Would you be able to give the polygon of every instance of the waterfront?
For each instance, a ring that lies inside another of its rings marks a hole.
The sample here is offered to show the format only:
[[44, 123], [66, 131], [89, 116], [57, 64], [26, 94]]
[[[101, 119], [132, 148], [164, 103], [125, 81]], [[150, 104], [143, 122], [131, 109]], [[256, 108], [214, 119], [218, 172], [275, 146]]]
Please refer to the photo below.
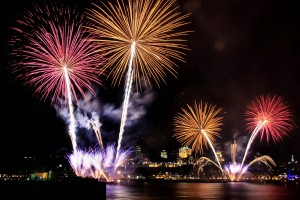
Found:
[[143, 183], [117, 184], [107, 184], [106, 189], [106, 200], [141, 200], [139, 199], [147, 200], [182, 200], [180, 199], [189, 200], [202, 200], [206, 199], [215, 200], [256, 200], [260, 199], [269, 200], [295, 200], [300, 198], [300, 189], [299, 185], [280, 185], [272, 183], [256, 183], [238, 182], [216, 183], [205, 183], [165, 182], [141, 182]]

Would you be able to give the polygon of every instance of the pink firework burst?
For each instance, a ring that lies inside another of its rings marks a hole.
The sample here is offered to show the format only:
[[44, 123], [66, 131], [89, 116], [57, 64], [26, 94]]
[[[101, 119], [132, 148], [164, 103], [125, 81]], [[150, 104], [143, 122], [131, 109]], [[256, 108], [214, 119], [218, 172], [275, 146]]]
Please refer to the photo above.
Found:
[[265, 135], [268, 143], [271, 137], [275, 143], [282, 139], [286, 136], [288, 136], [288, 132], [293, 130], [296, 126], [292, 119], [293, 115], [288, 105], [284, 99], [280, 96], [276, 95], [269, 95], [271, 94], [265, 96], [263, 95], [257, 97], [252, 101], [248, 105], [245, 112], [246, 120], [246, 127], [250, 132], [255, 131], [255, 129], [259, 129], [261, 136], [261, 141]]
[[84, 18], [78, 15], [75, 10], [68, 7], [58, 7], [54, 5], [49, 6], [45, 5], [45, 7], [34, 6], [33, 11], [27, 10], [21, 20], [18, 20], [16, 26], [12, 28], [16, 33], [9, 43], [13, 48], [11, 52], [14, 61], [12, 65], [12, 71], [16, 78], [24, 81], [29, 87], [34, 89], [34, 94], [44, 101], [51, 95], [51, 104], [60, 98], [67, 100], [68, 96], [67, 87], [69, 87], [73, 97], [78, 100], [76, 93], [80, 93], [84, 99], [86, 90], [94, 94], [93, 84], [98, 84], [102, 86], [102, 81], [100, 80], [99, 73], [104, 63], [104, 58], [101, 56], [100, 45], [92, 42], [92, 35], [84, 29]]

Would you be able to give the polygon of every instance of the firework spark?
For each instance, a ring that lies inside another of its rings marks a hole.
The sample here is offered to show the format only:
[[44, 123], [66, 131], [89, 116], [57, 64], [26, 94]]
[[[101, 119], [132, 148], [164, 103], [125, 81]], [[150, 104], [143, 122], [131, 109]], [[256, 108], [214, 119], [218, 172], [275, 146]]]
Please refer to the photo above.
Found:
[[257, 97], [252, 101], [248, 105], [245, 112], [246, 120], [246, 127], [249, 131], [253, 131], [247, 145], [244, 156], [242, 162], [242, 166], [244, 163], [247, 155], [252, 143], [256, 137], [260, 133], [261, 135], [260, 139], [261, 141], [265, 135], [268, 143], [271, 137], [275, 143], [288, 136], [288, 132], [293, 130], [295, 127], [292, 117], [292, 113], [289, 107], [285, 101], [281, 96], [273, 95], [262, 95]]
[[87, 28], [94, 34], [100, 36], [95, 41], [101, 43], [107, 60], [104, 70], [109, 71], [108, 75], [113, 77], [113, 85], [119, 85], [126, 74], [125, 95], [123, 105], [123, 110], [118, 145], [118, 149], [120, 148], [126, 120], [129, 97], [133, 80], [135, 80], [136, 88], [141, 90], [142, 83], [151, 86], [151, 78], [158, 86], [161, 81], [165, 82], [164, 79], [167, 73], [170, 73], [176, 77], [176, 70], [177, 64], [175, 61], [184, 61], [184, 54], [181, 50], [188, 50], [187, 46], [183, 43], [187, 40], [181, 39], [190, 32], [179, 30], [190, 22], [185, 21], [190, 15], [183, 15], [178, 11], [178, 7], [174, 6], [175, 0], [171, 0], [167, 1], [163, 0], [152, 1], [148, 0], [128, 0], [127, 4], [123, 0], [119, 0], [114, 6], [112, 3], [105, 4], [101, 7], [95, 4], [92, 4], [94, 8], [88, 9], [87, 16], [92, 22]]
[[130, 150], [122, 150], [120, 153], [119, 159], [115, 160], [113, 156], [114, 156], [115, 149], [113, 145], [109, 145], [103, 150], [105, 151], [100, 150], [86, 151], [77, 149], [71, 154], [67, 154], [67, 158], [72, 168], [77, 176], [82, 177], [89, 177], [97, 179], [103, 178], [107, 181], [109, 181], [109, 173], [111, 168], [115, 169], [123, 165], [125, 160], [127, 159], [130, 154]]
[[203, 145], [207, 148], [209, 144], [215, 156], [219, 166], [222, 171], [222, 169], [218, 157], [216, 154], [214, 147], [216, 144], [215, 137], [221, 137], [218, 132], [221, 130], [222, 121], [223, 117], [219, 117], [218, 114], [223, 110], [220, 108], [216, 108], [216, 106], [200, 101], [198, 105], [195, 101], [194, 108], [187, 104], [188, 109], [182, 108], [182, 113], [180, 113], [174, 118], [175, 132], [174, 136], [182, 145], [187, 146], [191, 145], [192, 151], [202, 154], [203, 152]]
[[76, 14], [76, 11], [66, 7], [59, 8], [54, 5], [50, 6], [45, 5], [45, 7], [34, 6], [33, 11], [26, 11], [22, 19], [18, 21], [18, 25], [13, 28], [17, 33], [9, 43], [14, 47], [11, 54], [16, 61], [12, 65], [12, 73], [16, 74], [17, 78], [22, 80], [33, 89], [34, 87], [34, 92], [41, 100], [45, 100], [50, 96], [52, 96], [51, 104], [61, 98], [68, 102], [70, 115], [70, 135], [72, 142], [73, 148], [76, 149], [75, 121], [73, 114], [72, 95], [77, 101], [77, 91], [85, 98], [85, 89], [96, 95], [92, 84], [102, 84], [99, 78], [100, 67], [104, 64], [104, 59], [100, 51], [100, 44], [92, 41], [92, 35], [83, 28], [84, 22], [83, 18]]

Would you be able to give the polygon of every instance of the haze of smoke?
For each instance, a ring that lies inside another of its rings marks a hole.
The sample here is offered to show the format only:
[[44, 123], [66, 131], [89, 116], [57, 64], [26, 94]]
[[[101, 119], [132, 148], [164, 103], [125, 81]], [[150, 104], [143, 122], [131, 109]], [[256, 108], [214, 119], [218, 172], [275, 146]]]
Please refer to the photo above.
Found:
[[[128, 114], [126, 124], [128, 126], [134, 125], [133, 124], [147, 114], [147, 106], [148, 106], [152, 103], [156, 96], [155, 96], [154, 92], [149, 89], [148, 89], [144, 92], [134, 93], [130, 98], [130, 100], [128, 110]], [[114, 121], [115, 122], [120, 122], [122, 114], [122, 106], [120, 107], [116, 107], [115, 105], [111, 104], [106, 104], [104, 105], [103, 106], [103, 111], [102, 115]]]
[[[101, 126], [100, 117], [101, 113], [101, 118], [104, 117], [110, 120], [115, 123], [119, 123], [121, 119], [122, 113], [122, 107], [117, 107], [113, 104], [101, 102], [91, 94], [87, 94], [85, 100], [79, 100], [77, 108], [75, 109], [76, 125], [77, 128], [84, 128], [90, 130], [91, 126], [89, 120], [93, 120]], [[154, 92], [149, 89], [147, 89], [142, 92], [132, 94], [131, 101], [129, 104], [127, 122], [127, 126], [130, 126], [136, 123], [141, 118], [146, 115], [147, 111], [147, 107], [152, 103], [155, 98]], [[67, 107], [60, 106], [62, 104], [58, 104], [53, 106], [61, 119], [62, 119], [67, 123], [69, 123], [69, 112]]]

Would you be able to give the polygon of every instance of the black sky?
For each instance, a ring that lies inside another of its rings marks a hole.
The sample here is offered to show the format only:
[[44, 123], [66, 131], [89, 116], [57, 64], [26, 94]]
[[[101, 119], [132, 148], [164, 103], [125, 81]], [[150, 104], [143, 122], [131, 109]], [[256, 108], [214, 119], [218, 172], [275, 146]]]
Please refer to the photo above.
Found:
[[[191, 23], [188, 28], [195, 31], [188, 36], [188, 45], [191, 50], [187, 52], [186, 63], [180, 63], [177, 79], [171, 76], [166, 78], [166, 85], [162, 85], [144, 93], [145, 96], [137, 98], [135, 110], [144, 111], [140, 118], [133, 121], [124, 134], [124, 141], [128, 146], [133, 145], [137, 135], [141, 138], [145, 151], [157, 155], [161, 149], [177, 149], [180, 145], [172, 138], [173, 130], [172, 122], [175, 115], [187, 104], [192, 104], [196, 101], [203, 100], [224, 108], [224, 125], [221, 132], [222, 138], [218, 140], [217, 150], [228, 151], [229, 145], [234, 139], [239, 142], [242, 154], [250, 134], [245, 131], [243, 115], [246, 104], [258, 95], [268, 93], [277, 94], [285, 98], [290, 105], [295, 115], [295, 122], [299, 124], [300, 104], [300, 76], [298, 70], [300, 66], [300, 15], [299, 11], [300, 7], [295, 1], [228, 0], [224, 1], [210, 0], [182, 0], [177, 2], [183, 13], [191, 13]], [[4, 44], [10, 37], [9, 27], [13, 25], [25, 8], [30, 8], [31, 3], [40, 1], [21, 1], [11, 0], [1, 7], [1, 95], [2, 114], [1, 123], [1, 155], [9, 157], [13, 155], [40, 154], [52, 154], [62, 149], [72, 150], [67, 125], [59, 116], [54, 108], [45, 103], [41, 102], [33, 96], [30, 88], [25, 87], [8, 72], [7, 53]], [[300, 136], [298, 127], [287, 139], [277, 144], [255, 141], [253, 148], [253, 153], [267, 154], [276, 159], [288, 159], [292, 154], [300, 160], [300, 149], [298, 143]], [[99, 88], [99, 106], [98, 115], [104, 115], [106, 109], [117, 110], [122, 102], [123, 94], [122, 88], [113, 88], [108, 84], [112, 83], [107, 79], [105, 88]], [[113, 122], [108, 118], [102, 118], [104, 139], [108, 142], [116, 142], [118, 131], [117, 122]], [[93, 2], [97, 3], [101, 1], [56, 1], [66, 4], [76, 5], [79, 11], [83, 11]], [[206, 154], [211, 154], [209, 149]]]

